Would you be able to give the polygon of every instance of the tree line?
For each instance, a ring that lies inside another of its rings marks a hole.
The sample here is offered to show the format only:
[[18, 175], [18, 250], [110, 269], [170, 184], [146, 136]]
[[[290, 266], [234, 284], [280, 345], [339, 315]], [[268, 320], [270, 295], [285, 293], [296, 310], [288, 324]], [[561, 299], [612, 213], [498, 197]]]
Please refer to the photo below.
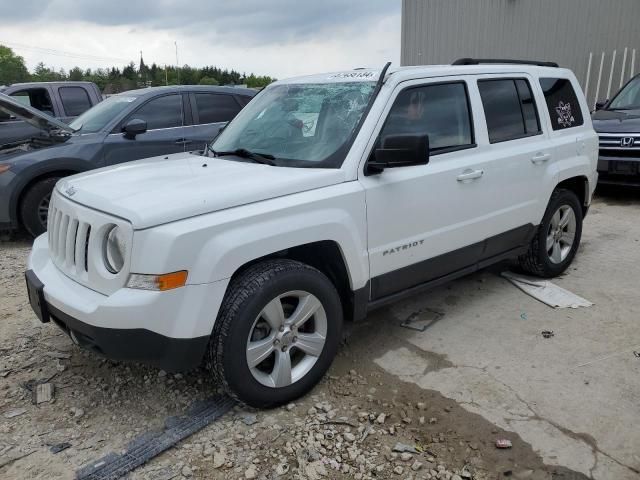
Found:
[[104, 94], [112, 94], [147, 86], [178, 85], [240, 85], [245, 84], [251, 88], [263, 87], [276, 80], [268, 76], [257, 76], [252, 73], [248, 75], [232, 70], [209, 66], [199, 68], [186, 65], [181, 67], [169, 66], [160, 66], [154, 63], [147, 67], [142, 58], [138, 66], [133, 62], [121, 69], [116, 67], [94, 69], [75, 67], [69, 70], [51, 68], [42, 63], [38, 63], [32, 72], [28, 70], [22, 57], [17, 55], [8, 47], [0, 45], [0, 85], [8, 85], [13, 83], [35, 81], [89, 81], [95, 83]]

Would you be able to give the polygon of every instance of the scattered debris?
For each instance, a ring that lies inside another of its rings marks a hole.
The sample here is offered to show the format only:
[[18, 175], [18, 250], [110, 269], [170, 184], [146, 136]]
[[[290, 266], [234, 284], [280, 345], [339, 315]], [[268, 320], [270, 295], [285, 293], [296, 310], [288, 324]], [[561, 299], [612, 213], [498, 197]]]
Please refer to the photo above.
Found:
[[244, 413], [240, 415], [241, 420], [245, 425], [249, 426], [253, 425], [258, 422], [256, 414], [248, 413]]
[[416, 447], [398, 442], [397, 442], [393, 448], [393, 452], [406, 453], [404, 452], [409, 453], [416, 454], [420, 453], [416, 448]]
[[56, 454], [71, 447], [72, 446], [71, 444], [67, 442], [63, 442], [63, 443], [56, 444], [54, 445], [50, 445], [50, 449], [51, 453]]
[[634, 351], [633, 353], [635, 357], [640, 358], [640, 351]]
[[8, 419], [16, 417], [21, 415], [27, 412], [27, 408], [16, 408], [18, 409], [14, 409], [7, 412], [5, 412], [4, 417]]
[[418, 331], [423, 332], [430, 326], [439, 320], [444, 316], [444, 313], [428, 308], [424, 308], [408, 316], [400, 326], [406, 328]]
[[505, 271], [501, 275], [527, 294], [553, 308], [567, 308], [592, 307], [593, 303], [573, 293], [546, 280], [536, 278]]
[[545, 330], [541, 332], [542, 336], [547, 339], [550, 338], [554, 337], [555, 334], [554, 333], [552, 330]]
[[512, 443], [510, 440], [506, 439], [497, 439], [495, 443], [496, 447], [500, 449], [508, 449], [512, 447]]
[[94, 480], [110, 478], [118, 478], [140, 466], [185, 438], [200, 430], [224, 414], [232, 407], [234, 402], [231, 398], [224, 396], [219, 396], [204, 402], [197, 402], [185, 417], [167, 419], [166, 428], [163, 432], [150, 432], [139, 437], [129, 444], [122, 454], [111, 453], [97, 461], [87, 465], [78, 471], [76, 476], [77, 480]]
[[38, 405], [42, 403], [51, 402], [53, 401], [55, 389], [53, 383], [42, 383], [36, 385], [32, 390], [32, 404]]

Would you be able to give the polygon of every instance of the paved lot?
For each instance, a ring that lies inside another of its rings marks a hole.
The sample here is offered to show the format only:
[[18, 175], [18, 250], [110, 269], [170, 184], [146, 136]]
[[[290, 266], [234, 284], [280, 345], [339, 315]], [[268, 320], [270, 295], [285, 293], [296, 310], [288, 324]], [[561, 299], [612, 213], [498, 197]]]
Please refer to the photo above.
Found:
[[[596, 200], [585, 225], [582, 249], [570, 273], [555, 282], [595, 303], [590, 309], [553, 310], [521, 292], [491, 271], [484, 271], [428, 293], [391, 306], [350, 327], [349, 334], [329, 375], [311, 394], [291, 407], [254, 413], [241, 407], [136, 471], [132, 479], [209, 478], [428, 479], [439, 465], [453, 474], [472, 471], [476, 480], [503, 478], [538, 480], [623, 480], [640, 478], [640, 402], [640, 360], [633, 352], [640, 349], [638, 280], [640, 276], [640, 193], [609, 194]], [[116, 451], [147, 430], [161, 427], [167, 417], [184, 412], [194, 400], [208, 398], [217, 387], [202, 369], [175, 377], [147, 367], [105, 361], [74, 346], [67, 337], [51, 325], [41, 325], [30, 311], [23, 287], [23, 272], [29, 241], [0, 242], [0, 478], [73, 478], [77, 468], [109, 452]], [[48, 379], [56, 386], [54, 403], [31, 404], [30, 382]], [[445, 314], [422, 333], [399, 327], [406, 317], [428, 315], [428, 308]], [[426, 452], [403, 459], [391, 450], [397, 442], [421, 446]], [[497, 450], [493, 444], [498, 437], [513, 440], [512, 450]], [[68, 442], [69, 448], [54, 454], [50, 447]], [[553, 330], [556, 336], [544, 340], [541, 330]]]
[[[554, 282], [594, 302], [591, 308], [554, 310], [526, 295], [495, 274], [485, 272], [463, 279], [429, 294], [391, 307], [388, 312], [398, 321], [425, 308], [440, 310], [446, 315], [423, 333], [393, 330], [409, 344], [378, 356], [376, 363], [405, 381], [414, 383], [425, 389], [434, 389], [499, 426], [517, 433], [543, 456], [545, 463], [564, 466], [596, 479], [624, 480], [640, 478], [640, 381], [640, 360], [633, 351], [640, 352], [640, 195], [633, 192], [609, 192], [597, 199], [586, 220], [581, 250], [569, 273]], [[542, 337], [541, 330], [554, 330], [555, 337], [547, 339]]]

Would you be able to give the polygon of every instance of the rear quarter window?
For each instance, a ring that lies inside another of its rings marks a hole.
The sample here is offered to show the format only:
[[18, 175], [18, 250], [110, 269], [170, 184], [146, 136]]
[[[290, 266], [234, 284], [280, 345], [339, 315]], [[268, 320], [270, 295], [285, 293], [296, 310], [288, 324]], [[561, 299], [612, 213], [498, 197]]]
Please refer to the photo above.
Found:
[[540, 84], [544, 94], [553, 130], [561, 130], [575, 127], [583, 125], [584, 121], [580, 104], [576, 93], [570, 80], [559, 78], [540, 78]]

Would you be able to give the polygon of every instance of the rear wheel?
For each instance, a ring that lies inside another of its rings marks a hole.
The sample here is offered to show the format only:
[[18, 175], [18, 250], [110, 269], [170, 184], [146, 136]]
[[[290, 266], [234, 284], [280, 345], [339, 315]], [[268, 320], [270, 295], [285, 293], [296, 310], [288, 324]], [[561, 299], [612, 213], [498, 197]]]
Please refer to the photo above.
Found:
[[581, 240], [583, 214], [579, 199], [574, 192], [563, 189], [557, 189], [552, 195], [545, 214], [536, 234], [531, 243], [528, 252], [519, 258], [519, 263], [524, 270], [535, 275], [547, 278], [559, 275], [567, 269], [575, 256]]
[[332, 283], [323, 273], [307, 265], [291, 260], [270, 260], [250, 267], [231, 282], [215, 324], [208, 352], [208, 363], [217, 378], [231, 395], [252, 406], [266, 408], [289, 402], [307, 392], [318, 382], [329, 367], [338, 349], [342, 326], [342, 310], [338, 293]]
[[34, 237], [38, 236], [46, 231], [49, 205], [53, 189], [56, 182], [62, 177], [50, 177], [39, 181], [32, 185], [26, 192], [23, 197], [20, 207], [20, 215], [24, 228]]

